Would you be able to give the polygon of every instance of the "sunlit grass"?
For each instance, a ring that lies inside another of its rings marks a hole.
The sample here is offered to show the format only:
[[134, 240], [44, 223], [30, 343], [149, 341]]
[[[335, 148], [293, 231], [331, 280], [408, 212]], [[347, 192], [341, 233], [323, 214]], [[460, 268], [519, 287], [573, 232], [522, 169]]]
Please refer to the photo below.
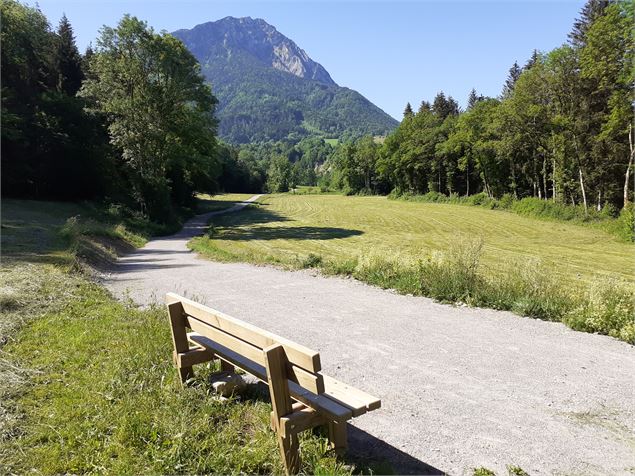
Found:
[[[107, 236], [121, 241], [128, 237], [113, 223], [105, 224], [93, 218], [89, 204], [80, 205], [23, 201], [3, 201], [2, 264], [0, 280], [0, 474], [241, 474], [281, 473], [282, 469], [275, 438], [269, 427], [270, 405], [266, 398], [220, 401], [212, 398], [205, 378], [214, 368], [200, 367], [196, 385], [181, 390], [172, 361], [172, 347], [165, 309], [140, 309], [112, 298], [106, 290], [76, 270], [78, 243]], [[302, 439], [303, 472], [318, 474], [349, 474], [353, 467], [346, 466], [327, 451], [325, 438], [306, 433]], [[129, 245], [143, 237], [134, 234]]]
[[624, 243], [603, 231], [578, 225], [533, 219], [508, 212], [456, 205], [416, 203], [388, 200], [383, 197], [346, 197], [338, 195], [283, 195], [267, 195], [260, 199], [261, 205], [235, 215], [218, 217], [214, 221], [218, 234], [213, 240], [214, 248], [235, 255], [269, 256], [281, 262], [305, 258], [310, 252], [327, 260], [340, 260], [372, 254], [400, 257], [407, 260], [418, 260], [448, 249], [459, 237], [483, 239], [482, 265], [491, 273], [505, 274], [509, 262], [539, 260], [547, 272], [573, 283], [589, 283], [599, 278], [612, 278], [635, 283], [635, 245]]
[[215, 217], [206, 236], [193, 239], [189, 245], [204, 256], [221, 261], [245, 261], [260, 264], [273, 264], [288, 268], [317, 268], [326, 273], [348, 275], [368, 283], [408, 294], [423, 295], [441, 301], [506, 310], [530, 317], [563, 322], [578, 330], [607, 334], [635, 344], [635, 310], [632, 298], [634, 280], [632, 262], [635, 245], [625, 243], [601, 230], [584, 226], [543, 221], [506, 212], [446, 204], [426, 204], [387, 200], [381, 197], [347, 197], [327, 195], [287, 195], [266, 196], [261, 204], [235, 215]]

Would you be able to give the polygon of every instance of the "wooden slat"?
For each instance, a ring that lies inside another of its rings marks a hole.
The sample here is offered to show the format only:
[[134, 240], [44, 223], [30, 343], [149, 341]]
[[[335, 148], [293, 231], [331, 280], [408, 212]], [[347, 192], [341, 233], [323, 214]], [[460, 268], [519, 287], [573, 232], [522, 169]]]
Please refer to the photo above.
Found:
[[[320, 412], [326, 417], [331, 420], [340, 421], [344, 421], [352, 418], [352, 413], [350, 409], [339, 404], [333, 400], [322, 394], [313, 393], [294, 382], [289, 380], [289, 390], [292, 398]], [[266, 371], [264, 366], [248, 359], [234, 351], [218, 343], [207, 337], [191, 331], [187, 336], [192, 343], [202, 346], [211, 350], [216, 357], [227, 361], [254, 376], [263, 382], [267, 382]]]
[[204, 348], [198, 347], [183, 353], [175, 353], [175, 360], [178, 367], [186, 367], [203, 363], [207, 362], [213, 359], [214, 355], [210, 350]]
[[283, 437], [292, 434], [296, 434], [305, 430], [308, 429], [327, 424], [328, 422], [320, 413], [309, 407], [302, 405], [302, 408], [297, 408], [297, 404], [293, 404], [293, 412], [285, 416], [280, 419], [280, 431]]
[[351, 409], [353, 416], [356, 417], [373, 410], [380, 408], [382, 402], [378, 398], [333, 378], [328, 376], [323, 376], [325, 387], [324, 395], [337, 402]]
[[306, 347], [242, 321], [173, 293], [167, 293], [165, 302], [180, 302], [183, 307], [185, 313], [223, 331], [262, 349], [278, 343], [284, 347], [289, 362], [311, 372], [318, 372], [321, 368], [319, 353]]
[[[221, 330], [213, 326], [207, 324], [191, 316], [186, 316], [187, 325], [194, 331], [211, 339], [216, 342], [261, 365], [265, 364], [263, 350]], [[305, 370], [290, 363], [287, 367], [287, 373], [290, 379], [295, 382], [313, 392], [319, 394], [324, 392], [323, 375], [312, 373]]]

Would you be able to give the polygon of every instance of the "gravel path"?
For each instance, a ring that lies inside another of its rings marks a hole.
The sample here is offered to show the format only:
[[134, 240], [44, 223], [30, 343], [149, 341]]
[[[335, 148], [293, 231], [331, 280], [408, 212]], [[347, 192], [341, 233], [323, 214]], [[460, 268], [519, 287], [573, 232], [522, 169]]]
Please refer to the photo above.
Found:
[[[180, 293], [320, 351], [325, 372], [382, 398], [382, 408], [356, 419], [350, 432], [352, 457], [388, 458], [398, 472], [471, 474], [473, 468], [484, 466], [504, 475], [511, 463], [532, 474], [635, 474], [635, 348], [608, 337], [575, 332], [560, 324], [518, 317], [506, 312], [441, 305], [425, 298], [399, 295], [347, 279], [316, 276], [310, 272], [291, 272], [243, 264], [223, 264], [200, 259], [186, 248], [187, 240], [202, 232], [211, 213], [194, 219], [177, 235], [152, 241], [138, 251], [120, 259], [113, 273], [105, 278], [106, 284], [118, 297], [127, 295], [140, 304], [160, 302], [167, 291]], [[239, 211], [245, 203], [226, 211]]]

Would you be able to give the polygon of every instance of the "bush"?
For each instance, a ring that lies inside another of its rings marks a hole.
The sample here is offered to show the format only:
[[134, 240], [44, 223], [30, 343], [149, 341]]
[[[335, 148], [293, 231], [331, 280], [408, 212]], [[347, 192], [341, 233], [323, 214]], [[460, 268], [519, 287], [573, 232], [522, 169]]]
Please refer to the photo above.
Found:
[[447, 253], [437, 254], [426, 260], [420, 262], [417, 270], [420, 292], [425, 295], [441, 301], [473, 303], [478, 300], [479, 289], [486, 285], [479, 273], [479, 266], [483, 244], [483, 239], [470, 240], [460, 239], [451, 245]]
[[594, 285], [576, 307], [572, 308], [564, 317], [564, 322], [574, 329], [589, 332], [595, 332], [612, 336], [635, 345], [635, 303], [632, 294], [627, 287], [613, 281], [605, 281]]
[[435, 203], [436, 202], [447, 202], [449, 198], [445, 195], [441, 193], [433, 191], [431, 191], [422, 196], [422, 201]]
[[588, 220], [594, 214], [593, 210], [589, 210], [589, 216], [585, 215], [583, 206], [573, 206], [547, 200], [543, 200], [535, 197], [527, 197], [515, 202], [512, 206], [512, 210], [519, 214], [532, 216], [553, 218], [566, 221], [575, 219], [584, 220]]
[[310, 268], [315, 268], [319, 267], [322, 263], [323, 259], [319, 254], [309, 253], [305, 258], [300, 261], [300, 267], [305, 269]]
[[620, 237], [626, 241], [632, 242], [635, 241], [635, 204], [631, 203], [622, 209], [618, 218], [617, 223], [617, 233]]
[[485, 194], [486, 193], [481, 192], [467, 197], [464, 199], [465, 203], [472, 205], [486, 205], [492, 202], [492, 199]]
[[511, 209], [514, 202], [514, 198], [511, 194], [507, 193], [506, 192], [498, 201], [498, 208], [505, 209]]

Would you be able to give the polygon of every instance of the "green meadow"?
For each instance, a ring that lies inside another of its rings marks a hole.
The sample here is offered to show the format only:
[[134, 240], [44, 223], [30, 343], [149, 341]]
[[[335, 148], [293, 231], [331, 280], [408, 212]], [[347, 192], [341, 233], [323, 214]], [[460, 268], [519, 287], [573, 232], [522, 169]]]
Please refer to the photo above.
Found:
[[635, 339], [631, 297], [635, 282], [634, 253], [635, 247], [596, 227], [528, 217], [509, 212], [462, 205], [408, 202], [373, 196], [311, 195], [275, 194], [262, 197], [257, 204], [238, 214], [214, 217], [206, 236], [194, 239], [190, 247], [211, 259], [278, 265], [287, 268], [318, 268], [327, 273], [349, 275], [366, 282], [410, 294], [425, 295], [446, 302], [463, 302], [472, 305], [513, 311], [523, 315], [564, 322], [576, 329], [613, 335], [628, 341]]

